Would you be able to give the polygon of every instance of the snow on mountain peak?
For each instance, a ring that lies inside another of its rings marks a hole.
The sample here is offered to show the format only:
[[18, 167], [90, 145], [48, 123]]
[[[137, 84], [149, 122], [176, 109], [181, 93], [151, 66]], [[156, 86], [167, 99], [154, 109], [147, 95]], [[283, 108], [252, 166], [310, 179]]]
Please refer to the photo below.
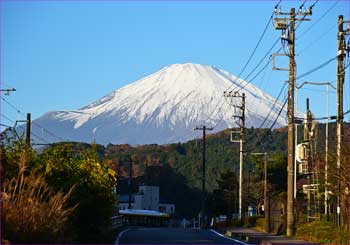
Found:
[[[223, 92], [228, 89], [240, 88], [245, 85], [241, 92], [246, 92], [246, 103], [247, 127], [258, 126], [270, 110], [275, 99], [252, 85], [216, 67], [190, 63], [174, 64], [167, 66], [152, 74], [118, 89], [98, 100], [78, 110], [70, 111], [50, 112], [37, 119], [38, 123], [59, 135], [66, 135], [68, 139], [88, 142], [95, 141], [102, 144], [115, 143], [141, 144], [148, 143], [165, 143], [188, 140], [194, 127], [204, 123], [210, 114], [210, 120], [205, 123], [217, 124], [216, 131], [235, 126], [233, 119], [233, 109], [223, 100]], [[283, 112], [277, 121], [276, 126], [286, 125], [286, 112]], [[275, 115], [282, 105], [278, 102], [274, 111]], [[55, 141], [48, 136], [42, 135], [50, 141]]]

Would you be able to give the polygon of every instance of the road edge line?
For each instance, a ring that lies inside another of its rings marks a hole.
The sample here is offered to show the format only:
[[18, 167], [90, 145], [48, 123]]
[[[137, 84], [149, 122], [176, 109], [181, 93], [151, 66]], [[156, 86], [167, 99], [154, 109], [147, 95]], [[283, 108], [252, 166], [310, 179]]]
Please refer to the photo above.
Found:
[[120, 240], [123, 235], [127, 232], [131, 230], [129, 229], [130, 228], [126, 229], [120, 232], [118, 235], [117, 239], [116, 239], [114, 244], [117, 245], [121, 244], [120, 243]]
[[210, 229], [210, 231], [221, 237], [228, 239], [240, 244], [247, 245], [249, 244], [232, 238], [226, 236], [212, 229]]

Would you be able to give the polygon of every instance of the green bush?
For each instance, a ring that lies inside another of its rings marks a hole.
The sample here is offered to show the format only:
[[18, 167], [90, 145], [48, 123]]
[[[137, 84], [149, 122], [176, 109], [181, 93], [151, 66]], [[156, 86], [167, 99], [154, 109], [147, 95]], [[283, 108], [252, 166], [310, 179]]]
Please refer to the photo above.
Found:
[[324, 244], [350, 244], [350, 234], [346, 231], [344, 227], [335, 227], [332, 223], [323, 221], [316, 221], [314, 222], [302, 224], [297, 227], [296, 236], [298, 238], [310, 241], [317, 242]]
[[264, 228], [265, 222], [265, 218], [263, 217], [258, 217], [256, 220], [255, 226], [254, 228], [259, 231], [265, 231], [265, 226]]
[[1, 201], [2, 221], [1, 232], [10, 243], [110, 243], [110, 218], [117, 202], [113, 189], [116, 185], [116, 173], [106, 164], [100, 163], [95, 146], [90, 150], [75, 152], [71, 145], [51, 146], [41, 154], [37, 154], [34, 150], [25, 148], [23, 142], [9, 142], [0, 146], [0, 153], [3, 166], [7, 169], [1, 179], [2, 186]]
[[261, 217], [259, 216], [248, 216], [250, 217], [245, 217], [244, 220], [244, 226], [247, 227], [255, 227], [256, 225], [257, 219]]
[[42, 243], [57, 242], [55, 243], [71, 242], [67, 226], [70, 218], [77, 205], [68, 207], [68, 202], [71, 196], [73, 189], [72, 187], [67, 193], [57, 192], [56, 193], [51, 191], [42, 174], [39, 174], [33, 171], [27, 174], [27, 154], [23, 152], [18, 164], [17, 176], [5, 180], [2, 186], [2, 192], [0, 198], [2, 205], [2, 222], [3, 220], [2, 230], [3, 236], [12, 243]]

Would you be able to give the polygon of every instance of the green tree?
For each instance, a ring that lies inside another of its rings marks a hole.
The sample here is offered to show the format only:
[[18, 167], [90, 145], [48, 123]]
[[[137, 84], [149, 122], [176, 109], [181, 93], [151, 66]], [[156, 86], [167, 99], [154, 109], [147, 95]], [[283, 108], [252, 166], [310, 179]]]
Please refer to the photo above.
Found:
[[[218, 190], [215, 191], [216, 197], [219, 200], [223, 200], [224, 202], [224, 208], [227, 218], [228, 219], [232, 219], [232, 214], [237, 211], [238, 204], [237, 199], [238, 199], [238, 195], [239, 185], [237, 176], [234, 172], [230, 171], [226, 171], [220, 174], [220, 179], [217, 180], [218, 186]], [[216, 212], [217, 214], [217, 211], [223, 211], [221, 210], [217, 210]]]
[[75, 187], [70, 200], [72, 204], [79, 203], [73, 216], [72, 222], [72, 226], [77, 236], [76, 241], [80, 243], [98, 243], [108, 229], [110, 224], [109, 222], [116, 204], [116, 199], [113, 193], [116, 183], [116, 176], [115, 171], [105, 164], [99, 164], [98, 157], [94, 147], [90, 150], [85, 151], [79, 156], [73, 154], [71, 146], [67, 144], [53, 147], [46, 150], [42, 156], [44, 160], [40, 168], [44, 169], [46, 178], [50, 184], [56, 191], [60, 190], [67, 191], [67, 189], [74, 185]]

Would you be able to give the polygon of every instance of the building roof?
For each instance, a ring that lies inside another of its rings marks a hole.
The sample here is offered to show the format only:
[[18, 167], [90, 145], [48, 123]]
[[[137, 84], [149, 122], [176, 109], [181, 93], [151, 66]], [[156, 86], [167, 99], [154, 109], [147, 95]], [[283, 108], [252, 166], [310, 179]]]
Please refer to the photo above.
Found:
[[130, 209], [127, 209], [123, 210], [119, 210], [119, 214], [130, 215], [148, 216], [159, 217], [169, 217], [169, 214], [165, 213], [157, 212], [159, 211], [149, 210], [142, 210]]

